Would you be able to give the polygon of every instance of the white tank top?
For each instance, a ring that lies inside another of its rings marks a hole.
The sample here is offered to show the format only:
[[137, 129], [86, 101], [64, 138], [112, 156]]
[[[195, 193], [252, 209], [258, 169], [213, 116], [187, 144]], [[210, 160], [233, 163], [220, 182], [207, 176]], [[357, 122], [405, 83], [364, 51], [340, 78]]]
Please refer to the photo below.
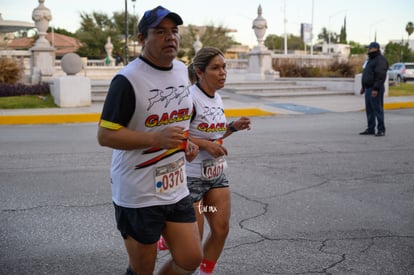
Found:
[[[226, 132], [226, 117], [225, 117], [223, 104], [221, 96], [216, 92], [213, 98], [204, 93], [196, 84], [189, 87], [191, 97], [192, 97], [196, 114], [190, 125], [190, 136], [198, 138], [213, 140], [220, 140]], [[206, 150], [201, 150], [197, 157], [193, 161], [186, 164], [187, 171], [187, 175], [191, 177], [202, 177], [202, 164], [204, 160], [214, 159]]]
[[[185, 164], [185, 154], [181, 149], [171, 150], [152, 148], [141, 150], [114, 150], [112, 159], [111, 172], [112, 198], [117, 205], [132, 208], [138, 208], [156, 205], [174, 204], [189, 194], [186, 181]], [[166, 70], [158, 69], [137, 58], [119, 72], [129, 80], [135, 92], [136, 104], [135, 111], [128, 126], [129, 129], [147, 132], [158, 131], [167, 126], [181, 126], [188, 130], [192, 112], [192, 101], [188, 91], [188, 77], [186, 65], [174, 59], [172, 70]]]

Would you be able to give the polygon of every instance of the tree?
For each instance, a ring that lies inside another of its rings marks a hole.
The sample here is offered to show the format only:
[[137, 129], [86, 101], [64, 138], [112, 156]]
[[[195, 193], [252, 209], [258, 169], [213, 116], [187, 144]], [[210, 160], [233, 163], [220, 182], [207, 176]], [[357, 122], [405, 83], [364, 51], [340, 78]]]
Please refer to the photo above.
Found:
[[321, 31], [318, 35], [318, 40], [321, 42], [327, 42], [328, 44], [329, 40], [329, 33], [327, 29], [328, 28], [323, 27]]
[[278, 51], [283, 52], [284, 48], [284, 38], [280, 36], [278, 36], [274, 34], [270, 34], [265, 38], [264, 45], [269, 49], [274, 51]]
[[[119, 52], [123, 53], [125, 48], [124, 42], [125, 24], [125, 14], [122, 12], [114, 12], [111, 18], [104, 13], [92, 12], [92, 14], [81, 13], [81, 27], [76, 31], [76, 35], [83, 45], [77, 52], [81, 56], [85, 56], [89, 58], [96, 58], [100, 59], [105, 58], [106, 54], [104, 47], [109, 36], [113, 45], [113, 53]], [[133, 25], [138, 21], [136, 16], [129, 14], [128, 19], [128, 38], [130, 38], [133, 31]]]
[[101, 59], [105, 57], [106, 55], [104, 47], [107, 41], [107, 37], [111, 37], [112, 43], [116, 41], [112, 39], [117, 35], [114, 31], [113, 32], [108, 24], [111, 21], [107, 15], [101, 13], [93, 12], [92, 14], [88, 14], [84, 13], [81, 14], [81, 27], [77, 30], [76, 34], [82, 45], [77, 52], [80, 56], [85, 56], [89, 58]]
[[338, 34], [334, 32], [330, 32], [326, 29], [328, 28], [323, 27], [321, 31], [318, 35], [318, 37], [319, 43], [320, 43], [324, 42], [329, 43], [329, 35], [330, 37], [330, 42], [333, 43], [340, 43], [347, 44], [346, 22], [346, 19], [345, 18], [344, 25], [341, 29], [340, 34]]
[[228, 50], [231, 46], [232, 45], [236, 43], [233, 39], [233, 38], [228, 35], [228, 29], [224, 28], [223, 26], [219, 26], [215, 27], [214, 25], [208, 25], [206, 28], [204, 33], [200, 39], [204, 46], [213, 46], [218, 48], [222, 51], [224, 52]]
[[[269, 49], [278, 52], [283, 52], [284, 50], [284, 37], [275, 35], [274, 34], [270, 34], [265, 38], [264, 45]], [[300, 36], [296, 36], [292, 34], [288, 34], [287, 39], [287, 45], [288, 49], [292, 51], [295, 50], [303, 50], [305, 46], [303, 41], [301, 37]]]
[[329, 43], [329, 36], [331, 36], [330, 41], [332, 43], [337, 43], [339, 39], [339, 35], [336, 33], [332, 32], [328, 32], [328, 31], [324, 26], [321, 31], [318, 35], [318, 38], [319, 42], [324, 42]]
[[188, 57], [188, 60], [191, 60], [193, 56], [194, 58], [195, 52], [193, 45], [197, 32], [199, 32], [200, 31], [196, 27], [192, 25], [188, 25], [188, 33], [182, 34], [180, 38], [180, 42], [179, 51], [177, 55], [178, 58], [183, 59], [184, 57]]
[[346, 16], [344, 19], [344, 24], [341, 28], [340, 34], [339, 37], [339, 43], [343, 44], [347, 44], [347, 40], [346, 25]]
[[403, 43], [397, 43], [391, 42], [386, 45], [384, 55], [388, 61], [390, 65], [397, 62], [409, 62], [413, 61], [413, 55], [412, 55], [407, 43], [403, 45]]
[[65, 29], [61, 28], [53, 28], [53, 29], [52, 31], [52, 27], [48, 27], [48, 28], [47, 32], [50, 33], [53, 31], [55, 33], [56, 33], [76, 38], [76, 35], [73, 33]]
[[353, 41], [349, 41], [349, 45], [351, 46], [351, 52], [350, 50], [351, 55], [367, 54], [367, 48], [364, 46], [358, 43]]
[[[200, 40], [204, 47], [208, 46], [212, 46], [218, 48], [223, 52], [225, 52], [233, 45], [238, 43], [232, 39], [232, 37], [228, 35], [229, 30], [225, 27], [221, 26], [208, 25], [200, 35]], [[187, 57], [189, 61], [194, 57], [195, 53], [193, 46], [197, 32], [199, 32], [198, 28], [192, 25], [188, 25], [188, 33], [182, 35], [180, 41], [180, 51], [178, 54], [178, 58]]]
[[304, 48], [304, 43], [300, 36], [296, 36], [292, 34], [289, 34], [287, 38], [288, 49], [291, 50], [303, 50]]
[[414, 30], [414, 27], [413, 22], [408, 22], [405, 29], [407, 31], [408, 35], [408, 41], [410, 36], [413, 32]]

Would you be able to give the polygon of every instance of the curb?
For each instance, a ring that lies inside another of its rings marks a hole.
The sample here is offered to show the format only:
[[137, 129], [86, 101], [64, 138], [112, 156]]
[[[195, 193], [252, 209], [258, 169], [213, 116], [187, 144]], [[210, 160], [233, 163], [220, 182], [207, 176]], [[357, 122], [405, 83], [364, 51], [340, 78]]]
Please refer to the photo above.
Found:
[[225, 109], [225, 113], [226, 117], [231, 117], [250, 116], [264, 116], [275, 115], [278, 113], [271, 112], [256, 108], [244, 108], [242, 109]]
[[0, 125], [5, 125], [28, 124], [50, 124], [71, 123], [79, 123], [94, 122], [98, 122], [101, 114], [43, 114], [41, 115], [18, 115], [0, 116]]
[[[0, 115], [0, 125], [14, 125], [37, 124], [50, 124], [73, 123], [97, 123], [100, 118], [100, 113], [86, 113], [82, 114], [50, 114], [28, 115]], [[280, 113], [271, 112], [267, 111], [257, 108], [236, 108], [234, 109], [226, 109], [225, 112], [227, 117], [254, 116], [268, 116], [277, 115]], [[387, 110], [397, 109], [414, 108], [414, 102], [390, 102], [388, 103], [384, 103], [384, 109]], [[365, 111], [363, 109], [359, 111]]]
[[[73, 123], [97, 123], [100, 118], [101, 113], [85, 113], [83, 114], [51, 114], [29, 115], [6, 115], [0, 116], [0, 125], [13, 125], [36, 124], [50, 124]], [[226, 115], [227, 117], [250, 116], [265, 116], [274, 115], [277, 113], [274, 113], [255, 108], [244, 108], [242, 109], [229, 109], [225, 110]]]
[[400, 109], [410, 108], [414, 108], [414, 102], [387, 102], [389, 103], [384, 103], [384, 108], [385, 110]]

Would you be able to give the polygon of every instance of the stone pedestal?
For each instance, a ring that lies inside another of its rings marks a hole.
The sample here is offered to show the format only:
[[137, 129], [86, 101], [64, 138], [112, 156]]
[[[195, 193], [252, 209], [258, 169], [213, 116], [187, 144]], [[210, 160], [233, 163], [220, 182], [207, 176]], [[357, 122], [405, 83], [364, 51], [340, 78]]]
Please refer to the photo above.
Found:
[[77, 54], [73, 53], [69, 53], [64, 55], [61, 61], [61, 65], [62, 69], [67, 75], [53, 79], [53, 88], [51, 93], [54, 99], [55, 104], [61, 107], [82, 107], [91, 105], [91, 83], [90, 79], [83, 76], [77, 76], [76, 74], [80, 72], [83, 67], [83, 63], [81, 58]]
[[264, 45], [257, 45], [253, 50], [249, 52], [248, 69], [247, 80], [272, 80], [279, 77], [279, 73], [273, 70], [272, 63], [272, 55], [271, 51], [267, 49]]
[[248, 69], [247, 80], [271, 80], [279, 77], [279, 73], [273, 70], [272, 65], [272, 53], [267, 48], [264, 44], [264, 37], [267, 27], [267, 22], [265, 18], [263, 18], [261, 5], [259, 5], [257, 13], [258, 13], [258, 17], [253, 20], [253, 28], [258, 41], [258, 45], [249, 52]]
[[53, 83], [52, 96], [53, 96], [55, 104], [61, 107], [82, 107], [91, 105], [91, 83], [90, 79], [82, 76], [69, 75], [53, 79]]
[[55, 48], [51, 46], [49, 42], [46, 38], [47, 30], [49, 25], [49, 21], [52, 20], [52, 16], [50, 10], [46, 7], [44, 5], [45, 0], [38, 0], [39, 4], [32, 12], [32, 18], [38, 31], [39, 37], [35, 43], [34, 47], [31, 48], [31, 82], [36, 83], [40, 82], [45, 77], [52, 77], [54, 73], [55, 61]]
[[53, 76], [54, 72], [55, 64], [55, 48], [50, 46], [35, 46], [30, 49], [31, 53], [31, 58], [30, 62], [31, 68], [32, 83], [38, 83], [44, 77], [49, 77]]

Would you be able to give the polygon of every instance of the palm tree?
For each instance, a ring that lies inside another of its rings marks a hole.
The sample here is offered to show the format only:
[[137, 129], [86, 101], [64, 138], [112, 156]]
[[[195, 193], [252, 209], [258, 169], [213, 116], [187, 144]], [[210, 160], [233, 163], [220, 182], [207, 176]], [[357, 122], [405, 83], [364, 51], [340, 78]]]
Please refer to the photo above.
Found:
[[413, 22], [408, 22], [405, 29], [407, 31], [408, 35], [408, 41], [410, 36], [413, 32], [414, 30], [414, 27]]

